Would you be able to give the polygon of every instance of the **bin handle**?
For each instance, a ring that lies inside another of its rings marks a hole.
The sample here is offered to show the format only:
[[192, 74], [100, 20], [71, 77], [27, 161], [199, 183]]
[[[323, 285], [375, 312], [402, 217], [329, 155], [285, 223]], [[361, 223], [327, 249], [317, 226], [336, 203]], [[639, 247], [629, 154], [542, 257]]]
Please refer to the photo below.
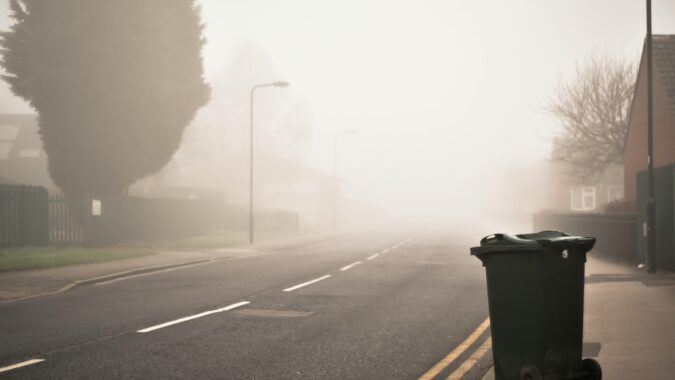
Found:
[[498, 234], [493, 234], [486, 236], [485, 237], [481, 239], [481, 245], [498, 240], [502, 240], [504, 235], [500, 233], [496, 233]]

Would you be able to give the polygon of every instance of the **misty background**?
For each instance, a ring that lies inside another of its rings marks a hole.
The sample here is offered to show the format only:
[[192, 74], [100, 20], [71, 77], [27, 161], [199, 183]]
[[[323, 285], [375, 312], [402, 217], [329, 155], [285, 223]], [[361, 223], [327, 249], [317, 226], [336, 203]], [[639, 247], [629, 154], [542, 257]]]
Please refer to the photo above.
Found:
[[[203, 54], [206, 77], [212, 88], [211, 102], [201, 110], [186, 131], [181, 148], [163, 171], [141, 183], [160, 179], [223, 192], [228, 201], [244, 204], [247, 200], [248, 172], [249, 90], [255, 84], [284, 80], [292, 83], [287, 89], [267, 88], [256, 93], [256, 177], [267, 178], [276, 174], [284, 161], [298, 163], [329, 178], [338, 170], [343, 201], [343, 219], [461, 225], [479, 236], [494, 230], [529, 229], [529, 215], [538, 209], [557, 121], [543, 109], [556, 84], [573, 73], [576, 65], [594, 52], [637, 62], [645, 34], [645, 2], [633, 0], [587, 2], [580, 0], [459, 2], [455, 1], [237, 1], [201, 0], [207, 42]], [[675, 0], [653, 0], [654, 34], [675, 31]], [[5, 82], [0, 82], [0, 113], [28, 113], [34, 111], [11, 94]], [[6, 0], [0, 1], [0, 29], [6, 30], [11, 22]], [[283, 186], [312, 186], [296, 179]], [[265, 193], [256, 197], [264, 205]]]

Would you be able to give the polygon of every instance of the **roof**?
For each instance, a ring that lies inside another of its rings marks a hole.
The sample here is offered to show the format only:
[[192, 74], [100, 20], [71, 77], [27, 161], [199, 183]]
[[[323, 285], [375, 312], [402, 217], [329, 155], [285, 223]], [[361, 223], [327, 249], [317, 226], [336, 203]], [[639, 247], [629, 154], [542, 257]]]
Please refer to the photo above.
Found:
[[653, 35], [652, 50], [653, 64], [656, 72], [666, 92], [667, 97], [670, 104], [671, 113], [675, 116], [675, 35]]
[[[653, 66], [655, 73], [655, 80], [659, 80], [665, 90], [667, 99], [669, 103], [671, 113], [675, 118], [675, 35], [652, 35], [652, 52]], [[634, 90], [629, 113], [629, 119], [632, 122], [639, 86], [642, 71], [646, 69], [647, 39], [645, 38]], [[630, 135], [626, 133], [625, 138], [626, 144]]]
[[0, 114], [0, 183], [4, 183], [28, 185], [40, 185], [49, 188], [55, 188], [47, 170], [47, 158], [43, 151], [43, 146], [39, 131], [37, 114]]
[[[3, 146], [0, 158], [12, 159], [26, 157], [33, 157], [34, 154], [42, 155], [43, 144], [39, 133], [38, 118], [36, 114], [0, 114], [0, 142]], [[32, 154], [28, 156], [23, 155], [28, 152]]]

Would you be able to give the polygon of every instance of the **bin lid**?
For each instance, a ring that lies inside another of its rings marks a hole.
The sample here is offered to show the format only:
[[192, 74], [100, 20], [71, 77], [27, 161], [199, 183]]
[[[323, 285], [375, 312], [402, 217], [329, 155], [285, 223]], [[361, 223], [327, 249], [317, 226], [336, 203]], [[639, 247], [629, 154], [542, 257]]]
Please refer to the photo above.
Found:
[[586, 251], [590, 251], [595, 243], [595, 238], [570, 235], [559, 231], [553, 231], [549, 230], [536, 233], [512, 235], [498, 233], [487, 236], [481, 239], [480, 246], [471, 248], [471, 255], [480, 255], [492, 252], [511, 252], [538, 251], [542, 250], [546, 247], [560, 247], [564, 249], [571, 248], [580, 248]]

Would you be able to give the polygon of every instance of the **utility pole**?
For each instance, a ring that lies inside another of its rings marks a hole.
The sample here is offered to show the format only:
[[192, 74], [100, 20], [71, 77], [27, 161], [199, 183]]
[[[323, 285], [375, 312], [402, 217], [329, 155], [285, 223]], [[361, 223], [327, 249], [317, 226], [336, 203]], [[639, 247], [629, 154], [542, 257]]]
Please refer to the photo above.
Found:
[[646, 0], [647, 10], [647, 36], [646, 40], [647, 58], [647, 64], [648, 120], [647, 126], [648, 134], [648, 155], [647, 159], [648, 167], [648, 189], [647, 212], [647, 269], [648, 273], [655, 273], [656, 269], [656, 231], [654, 177], [653, 163], [654, 159], [653, 150], [653, 83], [652, 50], [652, 25], [651, 0]]
[[273, 83], [259, 84], [252, 87], [250, 93], [250, 138], [249, 183], [249, 244], [253, 244], [254, 240], [254, 195], [253, 197], [254, 189], [254, 97], [256, 89], [264, 87], [287, 87], [290, 83], [282, 81], [278, 81]]

